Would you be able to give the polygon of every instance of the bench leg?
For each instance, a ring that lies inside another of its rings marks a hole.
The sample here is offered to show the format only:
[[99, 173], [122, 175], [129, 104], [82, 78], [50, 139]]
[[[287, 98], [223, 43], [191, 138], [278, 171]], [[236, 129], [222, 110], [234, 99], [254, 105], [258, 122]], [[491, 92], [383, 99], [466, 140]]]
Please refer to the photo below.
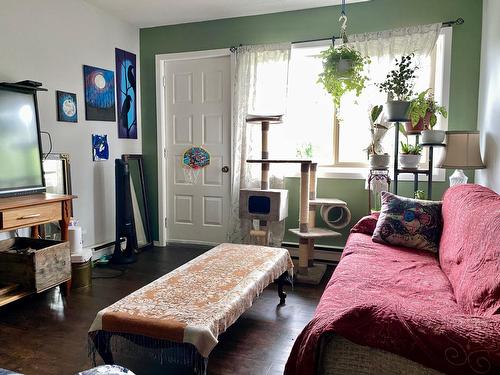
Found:
[[280, 305], [285, 305], [285, 301], [287, 296], [286, 292], [284, 292], [284, 284], [287, 282], [288, 278], [288, 272], [284, 272], [278, 279], [278, 293], [280, 300], [279, 306]]

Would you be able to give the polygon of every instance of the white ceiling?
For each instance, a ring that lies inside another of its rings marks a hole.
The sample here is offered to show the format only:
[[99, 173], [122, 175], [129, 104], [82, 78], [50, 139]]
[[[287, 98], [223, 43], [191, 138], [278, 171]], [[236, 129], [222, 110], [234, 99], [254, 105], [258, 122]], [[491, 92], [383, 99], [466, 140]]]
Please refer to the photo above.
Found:
[[[149, 27], [210, 20], [217, 19], [271, 13], [294, 10], [320, 7], [340, 4], [342, 0], [84, 0], [138, 27]], [[347, 4], [351, 3], [368, 1], [370, 0], [347, 0]]]

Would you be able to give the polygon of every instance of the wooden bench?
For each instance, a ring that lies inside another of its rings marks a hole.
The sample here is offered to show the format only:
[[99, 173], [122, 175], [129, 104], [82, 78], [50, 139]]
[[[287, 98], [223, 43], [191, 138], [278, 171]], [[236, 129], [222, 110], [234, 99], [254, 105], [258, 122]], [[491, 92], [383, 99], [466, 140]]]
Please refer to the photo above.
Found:
[[270, 283], [277, 279], [280, 305], [285, 303], [286, 294], [283, 290], [283, 285], [294, 267], [287, 249], [249, 245], [221, 244], [164, 276], [138, 290], [98, 313], [89, 331], [93, 353], [97, 351], [107, 364], [113, 364], [111, 338], [116, 337], [135, 343], [134, 352], [141, 349], [154, 349], [155, 354], [161, 361], [174, 363], [192, 367], [195, 373], [205, 373], [208, 355], [218, 342], [218, 336], [239, 318]]

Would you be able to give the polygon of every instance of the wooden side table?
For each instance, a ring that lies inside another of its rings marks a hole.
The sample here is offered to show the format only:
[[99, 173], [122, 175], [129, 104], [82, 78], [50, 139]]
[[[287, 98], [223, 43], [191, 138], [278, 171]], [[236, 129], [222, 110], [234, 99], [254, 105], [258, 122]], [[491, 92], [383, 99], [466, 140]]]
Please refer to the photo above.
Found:
[[[45, 224], [58, 221], [61, 229], [61, 241], [68, 241], [69, 237], [68, 228], [71, 215], [71, 201], [78, 197], [71, 195], [62, 195], [45, 193], [14, 197], [0, 198], [0, 232], [12, 231], [18, 229], [30, 227], [32, 237], [38, 238], [39, 234], [39, 226]], [[0, 299], [0, 306], [14, 301], [32, 293], [27, 291], [21, 291]], [[71, 280], [67, 280], [63, 292], [69, 293], [71, 285]]]

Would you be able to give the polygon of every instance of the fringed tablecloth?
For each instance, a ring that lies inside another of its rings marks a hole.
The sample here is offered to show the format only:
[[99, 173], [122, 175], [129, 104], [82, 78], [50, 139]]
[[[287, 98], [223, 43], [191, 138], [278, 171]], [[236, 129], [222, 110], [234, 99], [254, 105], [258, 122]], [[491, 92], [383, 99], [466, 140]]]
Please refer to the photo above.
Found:
[[[174, 362], [188, 365], [192, 364], [193, 346], [203, 358], [207, 358], [218, 341], [218, 336], [228, 328], [246, 310], [252, 305], [254, 299], [272, 282], [286, 272], [292, 272], [293, 264], [287, 249], [247, 245], [221, 244], [166, 275], [147, 285], [98, 313], [89, 331], [89, 336], [92, 340], [92, 351], [98, 350], [100, 354], [111, 351], [109, 340], [111, 336], [116, 335], [130, 340], [140, 345], [160, 352], [162, 359], [170, 360], [173, 353], [186, 359]], [[180, 344], [188, 344], [184, 353]], [[107, 345], [107, 348], [99, 348], [98, 345]]]

